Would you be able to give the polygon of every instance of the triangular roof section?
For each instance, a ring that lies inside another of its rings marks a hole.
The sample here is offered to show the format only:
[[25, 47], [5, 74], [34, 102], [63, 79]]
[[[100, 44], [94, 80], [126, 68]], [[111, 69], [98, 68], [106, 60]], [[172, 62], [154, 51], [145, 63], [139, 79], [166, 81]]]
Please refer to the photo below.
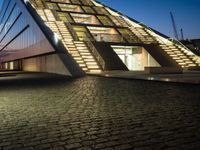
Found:
[[[50, 28], [53, 32], [57, 34], [60, 39], [69, 53], [73, 56], [76, 61], [82, 68], [85, 72], [95, 71], [95, 72], [109, 69], [113, 69], [108, 67], [109, 62], [102, 58], [102, 52], [103, 47], [101, 46], [101, 50], [99, 50], [99, 46], [98, 42], [105, 42], [100, 45], [107, 43], [119, 43], [123, 44], [124, 41], [113, 41], [107, 38], [109, 35], [106, 33], [104, 37], [107, 40], [99, 38], [100, 39], [96, 38], [100, 35], [98, 30], [104, 30], [104, 32], [115, 32], [120, 36], [130, 45], [139, 45], [144, 47], [158, 62], [161, 66], [174, 67], [186, 67], [197, 66], [199, 65], [195, 60], [191, 59], [191, 54], [193, 58], [197, 58], [190, 50], [179, 42], [168, 37], [151, 28], [105, 5], [98, 1], [90, 0], [54, 0], [44, 1], [40, 0], [38, 1], [30, 0], [31, 4], [43, 20]], [[86, 56], [83, 56], [83, 52], [80, 51], [81, 47], [86, 51], [88, 50], [88, 55], [91, 55], [91, 61], [87, 62]], [[83, 17], [93, 19], [93, 21], [89, 21], [89, 19], [84, 21]], [[126, 69], [122, 64], [120, 68], [114, 67], [116, 69]], [[73, 50], [69, 49], [77, 49], [77, 54], [75, 55]], [[67, 31], [72, 37], [65, 36]], [[172, 49], [178, 51], [177, 54], [172, 51]], [[119, 64], [116, 58], [114, 63]], [[88, 35], [76, 35], [78, 34], [86, 34]], [[82, 33], [81, 33], [77, 30], [82, 30]], [[106, 30], [110, 27], [110, 31]], [[119, 36], [114, 38], [120, 38]], [[64, 39], [68, 37], [68, 40]], [[90, 64], [96, 64], [94, 65], [88, 65]], [[82, 38], [79, 36], [83, 36]]]
[[[71, 56], [67, 52], [61, 41], [59, 41], [56, 34], [48, 27], [47, 27], [45, 23], [40, 17], [32, 6], [29, 1], [25, 0], [8, 0], [10, 1], [4, 0], [4, 7], [1, 12], [1, 24], [3, 25], [1, 28], [1, 46], [2, 44], [1, 51], [1, 61], [4, 62], [14, 60], [22, 60], [22, 59], [41, 56], [44, 58], [29, 62], [34, 67], [28, 69], [34, 69], [40, 71], [40, 67], [44, 67], [43, 64], [47, 64], [42, 70], [43, 71], [62, 74], [70, 76], [79, 76], [85, 74]], [[43, 57], [46, 55], [53, 55], [50, 57]], [[56, 63], [58, 66], [54, 66]], [[37, 63], [37, 66], [34, 65]]]
[[[141, 54], [145, 53], [146, 59], [150, 58], [156, 67], [170, 67], [187, 68], [200, 66], [199, 57], [181, 43], [168, 37], [125, 15], [97, 1], [91, 0], [11, 0], [4, 2], [4, 6], [8, 6], [12, 2], [12, 7], [8, 7], [7, 14], [12, 14], [12, 11], [16, 11], [15, 15], [20, 15], [14, 24], [14, 26], [19, 26], [19, 31], [12, 32], [20, 34], [11, 38], [8, 43], [4, 42], [4, 34], [0, 40], [3, 41], [0, 54], [3, 58], [3, 62], [7, 62], [19, 59], [25, 59], [31, 57], [40, 57], [48, 55], [56, 55], [58, 58], [52, 58], [54, 61], [54, 69], [57, 70], [55, 65], [58, 60], [65, 67], [57, 67], [61, 69], [65, 68], [68, 75], [73, 76], [80, 76], [84, 75], [84, 72], [91, 73], [98, 73], [109, 70], [131, 70], [128, 63], [130, 63], [125, 53], [126, 49], [131, 49], [132, 60], [135, 53]], [[31, 42], [36, 41], [30, 46], [24, 46], [24, 48], [17, 49], [17, 45], [16, 42], [24, 44], [26, 39]], [[52, 66], [50, 62], [47, 63], [47, 58], [46, 58], [40, 62], [44, 61], [48, 66]], [[2, 23], [6, 20], [2, 17], [6, 14], [1, 14]], [[136, 60], [143, 63], [144, 59], [140, 59]], [[145, 66], [143, 67], [152, 67], [152, 64]], [[9, 30], [14, 30], [10, 26]], [[1, 12], [4, 12], [7, 8], [6, 8]], [[133, 50], [137, 48], [137, 52]], [[16, 47], [12, 48], [14, 44]], [[8, 36], [10, 34], [8, 30]], [[121, 54], [123, 51], [123, 57]], [[20, 26], [20, 21], [22, 25]]]

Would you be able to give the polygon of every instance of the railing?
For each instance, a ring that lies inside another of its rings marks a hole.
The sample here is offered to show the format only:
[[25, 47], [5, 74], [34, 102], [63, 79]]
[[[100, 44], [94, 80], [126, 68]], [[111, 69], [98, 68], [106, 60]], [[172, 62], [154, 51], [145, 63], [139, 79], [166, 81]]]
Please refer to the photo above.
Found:
[[142, 42], [136, 35], [132, 35], [126, 34], [128, 35], [123, 35], [124, 39], [125, 39], [129, 42], [127, 43], [141, 43]]
[[[192, 53], [191, 51], [192, 50], [190, 50], [184, 45], [179, 41], [172, 38], [166, 38], [166, 40], [172, 42], [174, 44], [178, 45], [182, 47], [187, 51], [188, 51], [189, 56], [190, 55], [194, 55], [193, 51]], [[166, 42], [156, 34], [153, 36], [156, 37], [163, 43], [166, 44]], [[145, 25], [142, 26], [144, 26], [150, 30], [150, 31], [154, 33], [154, 31], [149, 27]]]
[[179, 41], [175, 39], [171, 38], [167, 39], [174, 43], [182, 47], [187, 51], [188, 51], [188, 54], [191, 55], [195, 55], [192, 51]]
[[134, 35], [130, 35], [126, 34], [128, 35], [111, 34], [92, 34], [93, 36], [93, 38], [85, 35], [86, 36], [78, 36], [78, 39], [82, 41], [92, 41], [103, 42], [107, 42], [120, 43], [118, 42], [125, 43], [127, 41], [129, 43], [141, 43], [140, 39], [139, 39]]
[[125, 26], [126, 27], [130, 27], [131, 26], [130, 23], [127, 22], [124, 18], [120, 16], [117, 16], [115, 17], [116, 19], [120, 24]]
[[79, 38], [74, 30], [72, 26], [69, 22], [65, 22], [66, 26], [72, 35], [72, 36], [74, 39], [75, 40], [79, 40]]
[[99, 53], [91, 41], [87, 41], [85, 42], [89, 49], [92, 53], [93, 55], [96, 59], [98, 63], [99, 63], [103, 70], [105, 69], [105, 61], [104, 60]]
[[94, 38], [97, 42], [124, 42], [124, 38], [122, 36], [118, 34], [108, 34], [102, 33], [98, 34], [100, 33], [96, 34], [94, 33], [92, 34]]
[[[156, 34], [155, 31], [152, 30], [152, 29], [141, 22], [142, 23], [138, 23], [144, 28], [147, 28], [149, 30], [153, 33], [155, 33], [155, 34], [156, 35], [152, 35], [151, 33], [147, 31], [150, 35], [151, 34], [151, 36], [155, 38], [156, 41], [159, 41], [156, 39], [160, 39], [158, 40], [160, 41], [164, 44], [166, 44], [165, 40], [164, 42], [163, 39], [161, 39], [159, 35]], [[169, 40], [168, 38], [167, 40]]]
[[81, 41], [87, 41], [85, 42], [90, 41], [95, 41], [92, 37], [88, 36], [84, 35], [86, 36], [77, 36], [78, 40]]
[[[154, 39], [156, 44], [157, 43], [160, 42], [156, 39], [159, 39], [162, 43], [166, 43], [154, 32], [156, 31], [154, 31], [149, 27], [142, 23], [139, 23], [145, 31], [150, 34], [150, 37], [151, 35]], [[148, 31], [149, 30], [153, 33], [155, 33], [155, 35], [153, 35]], [[146, 31], [145, 28], [149, 29], [148, 30]]]
[[[140, 28], [142, 27], [129, 27], [130, 31], [131, 29], [132, 31], [138, 38], [139, 39], [141, 40], [139, 41], [145, 44], [148, 42], [156, 44], [157, 42], [158, 44], [158, 42], [153, 35], [152, 36], [149, 32], [145, 31], [145, 28], [144, 27]], [[139, 32], [138, 29], [141, 29], [145, 32], [147, 32], [145, 33], [150, 35], [142, 35], [142, 38], [146, 40], [146, 41], [143, 40], [139, 37], [138, 36], [133, 30], [133, 29], [136, 30], [139, 34], [143, 34]], [[151, 38], [151, 41], [148, 40]]]

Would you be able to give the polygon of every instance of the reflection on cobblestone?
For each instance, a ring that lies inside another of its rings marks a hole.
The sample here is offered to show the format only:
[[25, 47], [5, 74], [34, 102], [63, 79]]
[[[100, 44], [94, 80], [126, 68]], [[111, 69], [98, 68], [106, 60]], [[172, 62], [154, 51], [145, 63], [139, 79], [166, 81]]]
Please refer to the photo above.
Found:
[[22, 149], [29, 150], [51, 149], [55, 150], [74, 149], [88, 150], [91, 149], [108, 149], [122, 150], [126, 149], [145, 150], [165, 149], [168, 150], [184, 149], [200, 150], [200, 98], [200, 85], [187, 85], [163, 83], [159, 82], [135, 81], [102, 78], [94, 77], [86, 77], [77, 80], [69, 81], [57, 80], [56, 83], [49, 83], [36, 81], [28, 83], [22, 83], [17, 85], [11, 83], [0, 87], [0, 149]]

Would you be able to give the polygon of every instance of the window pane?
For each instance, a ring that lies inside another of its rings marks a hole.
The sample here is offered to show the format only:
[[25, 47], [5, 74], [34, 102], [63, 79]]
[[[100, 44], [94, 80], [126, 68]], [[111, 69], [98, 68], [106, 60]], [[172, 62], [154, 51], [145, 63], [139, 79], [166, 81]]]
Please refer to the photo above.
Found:
[[104, 25], [113, 25], [113, 24], [110, 19], [106, 16], [97, 16], [99, 19], [103, 24]]
[[92, 6], [94, 4], [89, 0], [81, 0], [84, 5], [88, 5]]
[[104, 8], [102, 7], [94, 7], [94, 8], [98, 14], [104, 14], [105, 16], [105, 14], [109, 15], [108, 11]]
[[59, 8], [60, 7], [62, 11], [66, 11], [77, 12], [83, 12], [83, 11], [79, 5], [75, 5], [63, 4], [59, 4]]
[[97, 25], [100, 24], [98, 20], [94, 15], [80, 14], [71, 13], [71, 15], [77, 24], [78, 23], [89, 24], [93, 24]]
[[81, 5], [81, 2], [78, 0], [71, 0], [73, 4], [77, 4]]
[[59, 9], [56, 3], [47, 3], [48, 8], [51, 9], [55, 10], [59, 10]]
[[87, 13], [96, 13], [94, 11], [91, 7], [87, 6], [82, 6], [83, 10]]
[[131, 43], [132, 42], [136, 42], [138, 39], [136, 37], [130, 30], [126, 29], [118, 29], [118, 30], [127, 41]]
[[68, 22], [72, 23], [73, 21], [69, 14], [67, 13], [58, 13], [58, 15], [59, 19], [65, 22]]
[[79, 39], [79, 40], [86, 41], [91, 40], [91, 37], [85, 27], [81, 26], [73, 26], [73, 28], [75, 31]]

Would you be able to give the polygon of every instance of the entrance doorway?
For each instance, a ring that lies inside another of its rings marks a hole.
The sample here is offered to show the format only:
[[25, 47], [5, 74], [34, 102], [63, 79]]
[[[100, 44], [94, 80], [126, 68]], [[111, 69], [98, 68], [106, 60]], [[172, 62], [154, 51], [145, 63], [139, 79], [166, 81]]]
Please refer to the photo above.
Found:
[[142, 47], [140, 46], [120, 46], [112, 45], [113, 50], [114, 50], [123, 62], [127, 67], [129, 70], [134, 71], [144, 71], [145, 67], [160, 67], [159, 63]]

